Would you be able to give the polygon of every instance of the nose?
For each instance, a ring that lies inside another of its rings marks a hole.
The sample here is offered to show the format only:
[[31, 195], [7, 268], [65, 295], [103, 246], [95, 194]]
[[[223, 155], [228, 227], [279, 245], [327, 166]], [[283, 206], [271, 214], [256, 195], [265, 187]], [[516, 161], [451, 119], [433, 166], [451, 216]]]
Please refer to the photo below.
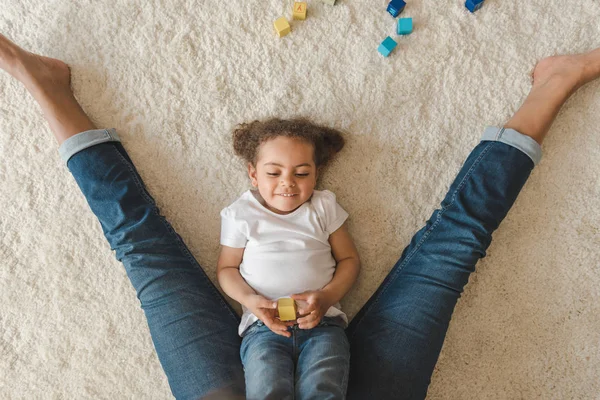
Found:
[[293, 176], [286, 176], [282, 175], [281, 184], [283, 186], [293, 187], [296, 186]]

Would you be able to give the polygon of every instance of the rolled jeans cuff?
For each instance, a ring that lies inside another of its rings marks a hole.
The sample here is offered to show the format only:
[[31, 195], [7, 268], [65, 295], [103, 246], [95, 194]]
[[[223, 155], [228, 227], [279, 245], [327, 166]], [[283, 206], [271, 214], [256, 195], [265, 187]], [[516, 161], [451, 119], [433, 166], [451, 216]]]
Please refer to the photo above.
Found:
[[119, 142], [121, 141], [114, 127], [109, 129], [98, 129], [85, 131], [77, 134], [65, 140], [59, 148], [59, 154], [66, 166], [69, 159], [75, 154], [89, 147], [106, 142], [114, 141]]
[[494, 127], [487, 127], [484, 132], [481, 141], [498, 141], [519, 149], [529, 157], [533, 162], [535, 167], [540, 162], [542, 155], [541, 145], [532, 138], [513, 129]]

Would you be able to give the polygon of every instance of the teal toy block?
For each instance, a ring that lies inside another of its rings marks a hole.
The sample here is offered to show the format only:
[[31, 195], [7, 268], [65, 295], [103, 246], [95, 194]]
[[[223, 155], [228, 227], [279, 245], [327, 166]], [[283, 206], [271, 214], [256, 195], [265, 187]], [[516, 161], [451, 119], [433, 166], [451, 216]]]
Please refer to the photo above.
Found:
[[466, 0], [465, 7], [472, 13], [473, 13], [478, 10], [483, 6], [484, 2], [484, 0]]
[[397, 46], [397, 42], [392, 39], [392, 38], [388, 36], [383, 41], [378, 48], [378, 50], [384, 57], [388, 57], [389, 55], [392, 51]]
[[407, 35], [413, 32], [413, 22], [412, 18], [401, 18], [398, 20], [397, 27], [397, 34], [400, 35]]

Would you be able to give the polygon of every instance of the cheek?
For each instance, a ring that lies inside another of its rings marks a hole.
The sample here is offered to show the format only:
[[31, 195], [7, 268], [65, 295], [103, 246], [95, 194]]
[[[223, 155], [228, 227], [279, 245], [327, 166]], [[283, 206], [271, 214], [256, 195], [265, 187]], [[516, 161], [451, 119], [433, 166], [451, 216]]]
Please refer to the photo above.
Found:
[[263, 182], [261, 187], [266, 191], [270, 193], [269, 194], [277, 188], [277, 183], [271, 180], [268, 180]]

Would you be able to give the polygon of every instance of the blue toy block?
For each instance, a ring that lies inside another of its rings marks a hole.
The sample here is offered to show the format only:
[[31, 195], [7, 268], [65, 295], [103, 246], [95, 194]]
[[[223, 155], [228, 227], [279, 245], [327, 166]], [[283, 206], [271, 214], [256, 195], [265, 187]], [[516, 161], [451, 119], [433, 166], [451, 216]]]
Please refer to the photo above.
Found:
[[410, 34], [413, 30], [413, 22], [412, 18], [401, 18], [398, 20], [397, 29], [397, 34], [400, 35], [405, 35]]
[[484, 2], [484, 0], [466, 0], [465, 7], [472, 13], [473, 13], [478, 10], [483, 6]]
[[384, 57], [388, 57], [389, 55], [392, 51], [397, 46], [397, 42], [395, 42], [392, 38], [388, 36], [380, 45], [378, 48], [378, 50]]
[[394, 18], [398, 16], [403, 10], [405, 8], [406, 4], [403, 0], [391, 0], [389, 4], [388, 5], [387, 10]]

